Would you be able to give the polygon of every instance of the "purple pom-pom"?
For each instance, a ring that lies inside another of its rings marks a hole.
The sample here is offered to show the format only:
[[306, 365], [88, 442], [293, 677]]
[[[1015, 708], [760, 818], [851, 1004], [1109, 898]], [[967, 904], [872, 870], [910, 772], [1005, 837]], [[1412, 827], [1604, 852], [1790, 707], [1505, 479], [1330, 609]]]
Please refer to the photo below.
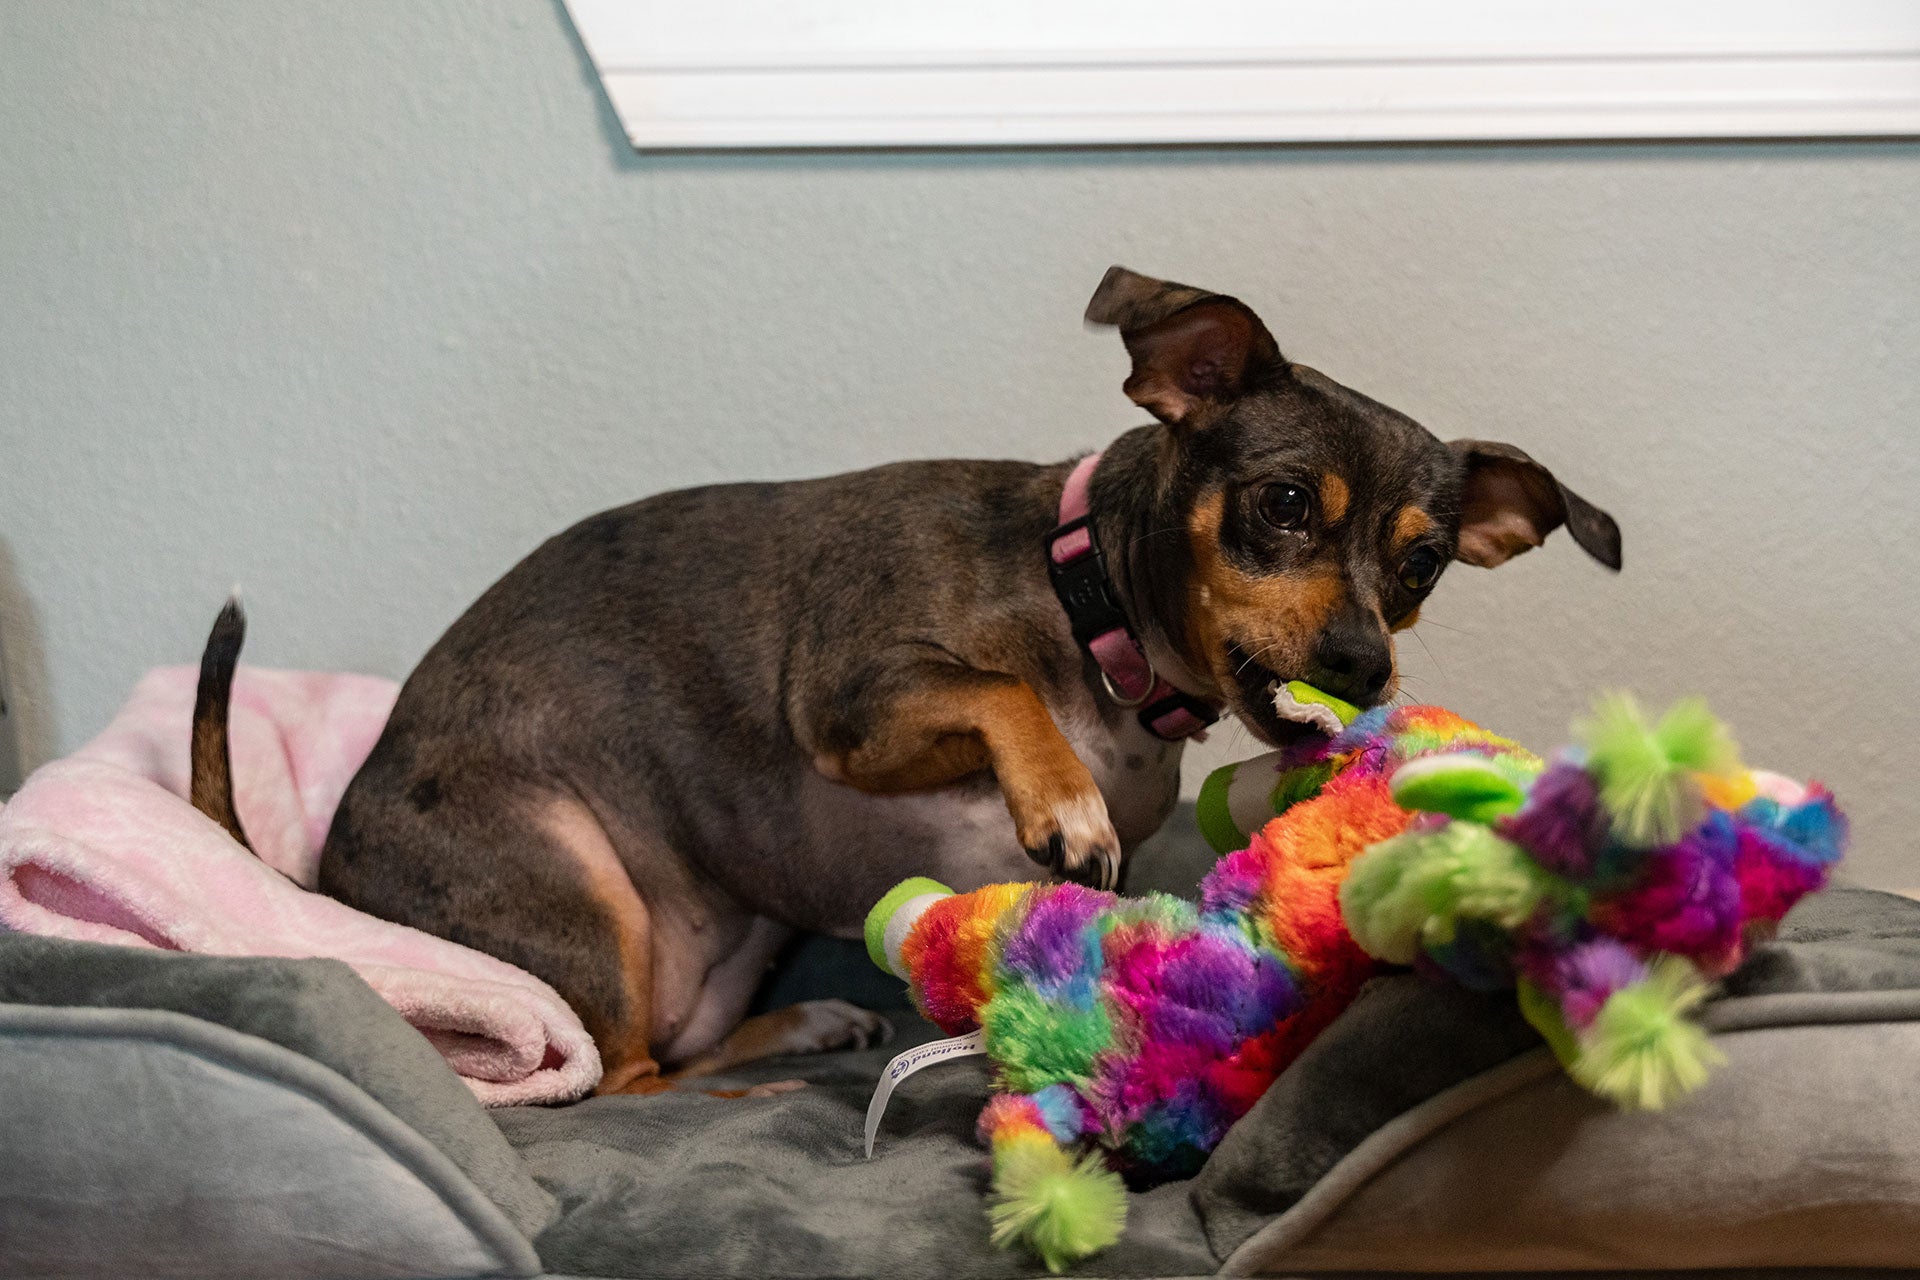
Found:
[[1501, 819], [1496, 828], [1502, 836], [1522, 846], [1545, 868], [1568, 879], [1582, 879], [1592, 871], [1597, 853], [1604, 847], [1607, 825], [1594, 780], [1585, 769], [1570, 761], [1560, 760], [1546, 768], [1533, 784], [1526, 803], [1519, 813]]
[[1533, 951], [1523, 957], [1522, 966], [1533, 983], [1554, 998], [1570, 1026], [1577, 1030], [1588, 1026], [1612, 994], [1647, 977], [1646, 966], [1633, 950], [1615, 938], [1595, 935], [1567, 949]]

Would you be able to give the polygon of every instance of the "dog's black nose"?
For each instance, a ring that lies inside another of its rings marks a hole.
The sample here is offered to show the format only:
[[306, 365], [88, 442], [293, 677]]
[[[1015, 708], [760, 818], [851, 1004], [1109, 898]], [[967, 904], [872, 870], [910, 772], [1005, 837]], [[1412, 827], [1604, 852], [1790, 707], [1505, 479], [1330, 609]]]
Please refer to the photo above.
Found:
[[1370, 619], [1343, 618], [1334, 620], [1322, 633], [1315, 651], [1311, 682], [1323, 691], [1363, 707], [1377, 703], [1392, 676], [1393, 662], [1390, 641], [1385, 631]]

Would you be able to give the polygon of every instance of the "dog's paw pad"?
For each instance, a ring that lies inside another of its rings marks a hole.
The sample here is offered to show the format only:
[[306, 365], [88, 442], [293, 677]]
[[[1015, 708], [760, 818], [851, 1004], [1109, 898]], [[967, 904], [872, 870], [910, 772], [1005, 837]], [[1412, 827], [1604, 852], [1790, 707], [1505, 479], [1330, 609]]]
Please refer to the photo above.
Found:
[[840, 999], [824, 999], [803, 1002], [788, 1010], [795, 1018], [795, 1025], [785, 1040], [783, 1051], [797, 1053], [825, 1052], [844, 1049], [864, 1049], [890, 1040], [893, 1033], [892, 1025], [881, 1015]]

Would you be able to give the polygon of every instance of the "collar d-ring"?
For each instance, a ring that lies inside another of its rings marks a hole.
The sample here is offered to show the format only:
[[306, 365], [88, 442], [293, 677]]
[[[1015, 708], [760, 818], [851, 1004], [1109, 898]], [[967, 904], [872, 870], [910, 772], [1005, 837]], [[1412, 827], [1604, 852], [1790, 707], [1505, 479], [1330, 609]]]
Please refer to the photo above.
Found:
[[1143, 705], [1154, 692], [1158, 684], [1158, 676], [1150, 660], [1143, 657], [1146, 667], [1146, 679], [1143, 685], [1143, 692], [1132, 698], [1127, 697], [1116, 686], [1113, 676], [1104, 666], [1100, 668], [1102, 683], [1109, 697], [1121, 708], [1130, 709]]

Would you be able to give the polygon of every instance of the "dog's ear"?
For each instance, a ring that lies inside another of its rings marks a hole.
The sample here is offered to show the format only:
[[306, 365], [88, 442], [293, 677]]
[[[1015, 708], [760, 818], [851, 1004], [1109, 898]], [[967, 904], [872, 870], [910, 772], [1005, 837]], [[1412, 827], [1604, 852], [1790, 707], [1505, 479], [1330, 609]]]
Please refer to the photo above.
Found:
[[1456, 440], [1449, 445], [1465, 466], [1461, 520], [1456, 559], [1488, 569], [1541, 544], [1549, 532], [1564, 523], [1577, 544], [1597, 561], [1617, 572], [1622, 566], [1620, 532], [1613, 518], [1560, 483], [1546, 468], [1512, 445], [1484, 441]]
[[1131, 399], [1170, 425], [1183, 428], [1203, 425], [1265, 375], [1284, 367], [1275, 341], [1255, 313], [1235, 298], [1143, 276], [1118, 265], [1110, 268], [1087, 306], [1086, 319], [1091, 324], [1118, 326], [1134, 367], [1123, 388]]

